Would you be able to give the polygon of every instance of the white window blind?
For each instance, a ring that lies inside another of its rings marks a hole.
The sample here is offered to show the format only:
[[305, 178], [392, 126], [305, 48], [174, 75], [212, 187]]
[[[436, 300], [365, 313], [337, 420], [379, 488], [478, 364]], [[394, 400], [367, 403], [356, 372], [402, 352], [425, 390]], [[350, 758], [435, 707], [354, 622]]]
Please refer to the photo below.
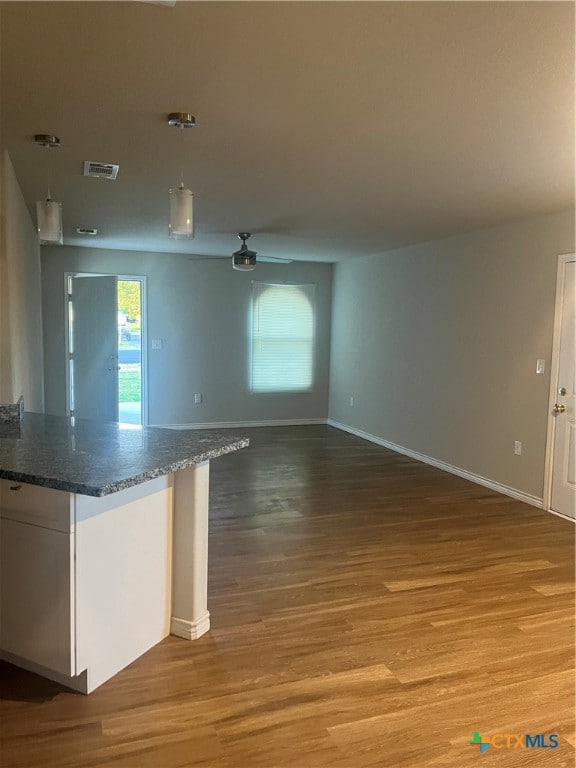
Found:
[[273, 392], [306, 391], [312, 389], [315, 327], [314, 285], [295, 285], [273, 284], [254, 282], [252, 298], [252, 323], [251, 388], [253, 392]]

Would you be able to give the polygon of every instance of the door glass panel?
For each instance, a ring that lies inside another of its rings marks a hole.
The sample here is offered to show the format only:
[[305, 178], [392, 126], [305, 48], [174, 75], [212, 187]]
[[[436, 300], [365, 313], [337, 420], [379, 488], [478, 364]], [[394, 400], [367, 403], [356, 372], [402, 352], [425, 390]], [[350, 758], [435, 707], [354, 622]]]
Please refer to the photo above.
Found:
[[118, 278], [117, 288], [118, 292], [118, 361], [119, 365], [118, 384], [119, 422], [127, 424], [142, 424], [142, 285], [141, 280]]

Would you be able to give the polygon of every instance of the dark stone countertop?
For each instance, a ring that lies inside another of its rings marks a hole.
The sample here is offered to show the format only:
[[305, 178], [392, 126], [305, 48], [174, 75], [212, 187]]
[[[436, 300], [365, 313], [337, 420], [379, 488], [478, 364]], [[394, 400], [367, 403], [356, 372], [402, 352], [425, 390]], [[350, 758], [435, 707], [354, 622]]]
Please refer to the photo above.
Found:
[[249, 439], [218, 430], [182, 430], [103, 423], [77, 419], [73, 425], [71, 418], [25, 413], [19, 424], [0, 424], [0, 478], [91, 496], [101, 497], [170, 473], [207, 461], [248, 446]]

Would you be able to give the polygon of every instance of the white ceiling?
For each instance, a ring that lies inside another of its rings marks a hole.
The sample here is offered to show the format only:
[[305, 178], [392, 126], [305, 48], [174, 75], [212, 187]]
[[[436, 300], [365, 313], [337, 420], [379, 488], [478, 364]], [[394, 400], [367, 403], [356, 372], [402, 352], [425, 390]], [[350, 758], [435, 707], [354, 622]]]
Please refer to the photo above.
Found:
[[[31, 213], [51, 180], [53, 197], [64, 202], [65, 244], [224, 256], [238, 248], [237, 231], [254, 232], [250, 245], [261, 254], [307, 260], [335, 261], [574, 206], [574, 3], [534, 2], [179, 2], [173, 7], [141, 2], [9, 2], [0, 5], [3, 144], [9, 152]], [[167, 238], [168, 189], [178, 184], [182, 160], [185, 180], [195, 193], [196, 238], [190, 241], [172, 241]], [[120, 164], [117, 182], [82, 177], [83, 160]], [[187, 110], [196, 116], [197, 126], [182, 133], [166, 124], [167, 113]], [[59, 150], [43, 150], [33, 143], [34, 133], [57, 134], [63, 142]], [[80, 238], [75, 228], [98, 227], [99, 238]]]

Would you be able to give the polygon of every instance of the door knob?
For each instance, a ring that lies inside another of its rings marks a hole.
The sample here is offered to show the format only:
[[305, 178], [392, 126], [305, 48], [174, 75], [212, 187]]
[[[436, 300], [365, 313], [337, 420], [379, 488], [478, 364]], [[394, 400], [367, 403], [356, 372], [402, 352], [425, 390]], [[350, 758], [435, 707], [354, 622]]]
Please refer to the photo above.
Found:
[[554, 413], [558, 414], [560, 413], [564, 413], [567, 407], [563, 404], [555, 404], [553, 408]]

